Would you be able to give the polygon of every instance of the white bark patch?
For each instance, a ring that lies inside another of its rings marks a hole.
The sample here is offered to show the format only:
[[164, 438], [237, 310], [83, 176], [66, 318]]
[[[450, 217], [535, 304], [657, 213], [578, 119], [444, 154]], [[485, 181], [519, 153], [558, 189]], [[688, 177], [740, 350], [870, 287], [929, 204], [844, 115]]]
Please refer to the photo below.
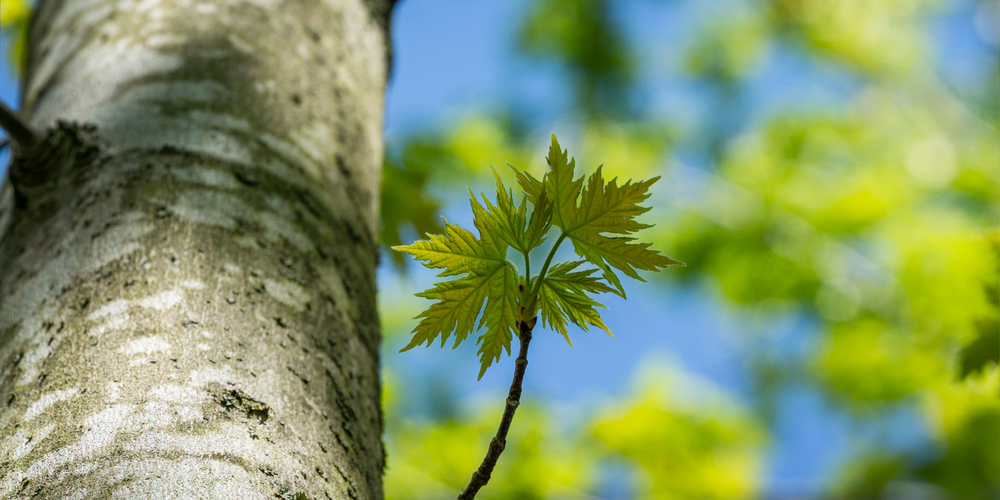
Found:
[[[245, 54], [254, 54], [256, 51], [255, 47], [246, 42], [238, 37], [234, 35], [230, 34], [227, 38], [232, 46], [232, 47]], [[263, 85], [260, 85], [260, 91], [264, 90], [263, 89]], [[255, 90], [257, 87], [258, 83], [255, 83]]]
[[165, 352], [170, 350], [171, 345], [158, 336], [150, 336], [146, 337], [140, 338], [131, 341], [120, 349], [120, 352], [124, 352], [126, 355], [145, 354], [149, 354], [155, 352]]
[[321, 164], [327, 163], [330, 157], [331, 150], [330, 146], [337, 143], [333, 134], [329, 127], [321, 121], [316, 121], [312, 122], [308, 128], [291, 131], [289, 135], [299, 149], [309, 155], [312, 159]]
[[201, 458], [184, 457], [176, 460], [156, 459], [129, 460], [115, 465], [110, 471], [112, 478], [107, 482], [119, 485], [112, 493], [111, 499], [143, 500], [176, 499], [189, 500], [207, 498], [222, 500], [263, 500], [267, 497], [250, 487], [257, 482], [246, 470], [236, 465], [217, 460], [208, 460]]
[[88, 315], [87, 319], [92, 320], [96, 320], [111, 315], [119, 315], [126, 312], [129, 306], [129, 301], [125, 300], [115, 300], [103, 306], [89, 315]]
[[92, 336], [100, 336], [109, 331], [118, 329], [126, 325], [129, 318], [129, 314], [124, 314], [122, 315], [113, 317], [93, 330], [88, 333]]
[[97, 454], [106, 446], [111, 443], [124, 423], [126, 418], [132, 411], [130, 405], [114, 405], [88, 418], [84, 424], [84, 433], [77, 442], [47, 454], [33, 464], [24, 472], [16, 471], [6, 477], [0, 485], [0, 495], [9, 494], [20, 481], [24, 479], [33, 480], [51, 473], [63, 465], [74, 461], [87, 460]]
[[229, 365], [224, 365], [221, 369], [212, 367], [192, 371], [189, 377], [188, 384], [194, 387], [203, 387], [212, 382], [217, 382], [226, 385], [231, 385], [239, 379]]
[[38, 343], [36, 344], [35, 348], [25, 354], [21, 361], [21, 365], [24, 372], [16, 385], [20, 386], [28, 384], [35, 380], [39, 373], [38, 363], [49, 356], [54, 348], [59, 345], [59, 340], [55, 339], [51, 342], [41, 342], [42, 338], [37, 338]]
[[11, 457], [13, 460], [17, 460], [28, 454], [34, 447], [48, 436], [55, 429], [55, 424], [49, 424], [28, 438], [23, 440], [11, 453]]
[[207, 402], [210, 398], [205, 392], [192, 387], [173, 385], [163, 385], [155, 388], [149, 391], [148, 396], [158, 400], [176, 404], [199, 405]]
[[182, 36], [159, 33], [146, 37], [145, 44], [148, 48], [159, 49], [170, 46], [176, 46], [188, 42], [187, 38]]
[[196, 81], [175, 80], [162, 82], [150, 82], [133, 86], [126, 92], [119, 95], [119, 99], [150, 102], [201, 103], [209, 103], [224, 98], [228, 92], [220, 83], [212, 81]]
[[191, 189], [178, 194], [175, 204], [170, 207], [171, 212], [183, 219], [200, 224], [233, 229], [236, 225], [234, 218], [252, 217], [254, 212], [250, 207], [237, 197], [230, 194], [204, 189]]
[[122, 383], [110, 382], [106, 386], [107, 398], [109, 402], [115, 402], [119, 399], [121, 391]]
[[181, 283], [181, 287], [192, 290], [203, 290], [206, 286], [204, 283], [198, 280], [186, 280]]
[[145, 308], [150, 308], [161, 311], [171, 308], [179, 304], [183, 301], [184, 297], [183, 293], [178, 290], [168, 290], [140, 300], [137, 304]]
[[198, 165], [192, 168], [174, 168], [171, 172], [175, 178], [184, 182], [217, 188], [231, 190], [238, 189], [240, 185], [233, 174], [220, 170], [206, 167]]
[[86, 497], [89, 492], [89, 488], [82, 488], [75, 491], [69, 496], [68, 496], [66, 500], [82, 500]]
[[161, 429], [174, 423], [175, 417], [170, 404], [160, 401], [151, 401], [144, 403], [139, 412], [129, 416], [123, 430], [130, 432], [145, 432], [156, 429]]
[[224, 269], [228, 272], [234, 274], [239, 274], [242, 272], [240, 267], [234, 264], [230, 263], [226, 263], [225, 265], [224, 263]]
[[[134, 241], [154, 229], [151, 225], [126, 223], [109, 229], [88, 245], [90, 251], [73, 249], [71, 245], [86, 245], [82, 241], [70, 240], [65, 251], [59, 256], [49, 260], [36, 275], [22, 284], [19, 288], [13, 289], [0, 310], [0, 328], [13, 324], [27, 317], [36, 310], [41, 302], [52, 295], [52, 290], [58, 290], [70, 284], [75, 277], [91, 272], [140, 248]], [[80, 238], [90, 239], [81, 233]]]
[[277, 241], [282, 237], [303, 253], [311, 251], [312, 245], [311, 240], [300, 230], [296, 224], [285, 218], [271, 212], [262, 212], [259, 217], [261, 223], [267, 231], [266, 236], [268, 240]]
[[25, 412], [23, 417], [26, 422], [35, 418], [51, 406], [61, 401], [69, 400], [77, 394], [78, 390], [76, 387], [68, 389], [45, 394], [29, 406]]
[[304, 310], [306, 304], [310, 302], [311, 296], [304, 288], [293, 282], [287, 281], [280, 282], [266, 278], [264, 282], [267, 293], [280, 302], [293, 308], [296, 312], [300, 312]]
[[257, 137], [259, 142], [269, 148], [274, 152], [282, 156], [293, 164], [302, 168], [303, 173], [307, 174], [312, 180], [322, 181], [322, 171], [319, 165], [301, 153], [299, 149], [286, 141], [267, 133], [262, 133]]

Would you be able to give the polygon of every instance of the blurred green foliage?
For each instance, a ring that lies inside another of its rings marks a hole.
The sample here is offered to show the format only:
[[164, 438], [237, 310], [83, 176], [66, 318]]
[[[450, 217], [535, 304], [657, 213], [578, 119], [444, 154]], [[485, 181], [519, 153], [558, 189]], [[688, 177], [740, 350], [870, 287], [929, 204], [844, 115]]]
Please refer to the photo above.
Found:
[[27, 46], [28, 32], [31, 15], [31, 7], [26, 0], [3, 0], [0, 4], [0, 36], [7, 53], [0, 56], [8, 58], [16, 73], [23, 73], [27, 62]]
[[[650, 213], [654, 246], [689, 265], [660, 279], [714, 292], [737, 313], [753, 319], [740, 334], [747, 338], [759, 399], [746, 408], [730, 401], [692, 407], [671, 394], [689, 383], [676, 370], [642, 375], [636, 393], [578, 417], [567, 429], [549, 430], [544, 401], [525, 403], [529, 417], [513, 426], [527, 446], [500, 460], [505, 475], [519, 469], [517, 479], [493, 481], [483, 493], [491, 498], [591, 498], [601, 487], [592, 477], [609, 463], [625, 464], [637, 472], [634, 497], [664, 499], [759, 498], [774, 395], [787, 385], [805, 382], [816, 387], [859, 426], [902, 409], [916, 409], [930, 433], [930, 444], [899, 450], [869, 439], [829, 482], [824, 497], [858, 499], [895, 498], [1000, 499], [1000, 156], [1000, 87], [996, 46], [979, 88], [957, 90], [940, 73], [933, 20], [959, 8], [990, 12], [986, 4], [941, 0], [803, 0], [715, 1], [682, 47], [675, 77], [700, 82], [716, 100], [716, 114], [735, 113], [752, 79], [767, 69], [773, 50], [791, 50], [852, 83], [843, 106], [818, 108], [806, 103], [737, 124], [710, 119], [693, 127], [637, 112], [633, 95], [641, 61], [614, 14], [615, 3], [599, 0], [540, 0], [530, 5], [515, 43], [527, 57], [569, 68], [575, 108], [562, 119], [576, 134], [581, 167], [602, 159], [609, 174], [629, 177], [666, 176], [654, 205], [669, 204]], [[480, 458], [477, 454], [493, 431], [488, 411], [440, 421], [409, 420], [397, 413], [398, 427], [390, 424], [388, 498], [441, 498], [453, 495]], [[531, 166], [530, 152], [540, 150], [506, 120], [481, 115], [456, 124], [432, 140], [437, 155], [431, 168], [463, 173], [462, 183], [486, 174], [483, 164]], [[792, 313], [815, 319], [814, 346], [800, 356], [773, 355], [759, 329]], [[706, 144], [710, 167], [688, 167], [672, 156], [675, 150]], [[448, 181], [428, 181], [446, 192]]]

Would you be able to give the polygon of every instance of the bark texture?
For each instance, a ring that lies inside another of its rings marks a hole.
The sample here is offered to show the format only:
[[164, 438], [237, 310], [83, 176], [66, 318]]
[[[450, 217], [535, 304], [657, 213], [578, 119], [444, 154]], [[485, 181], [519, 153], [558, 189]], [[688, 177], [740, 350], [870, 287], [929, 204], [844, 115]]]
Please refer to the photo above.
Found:
[[192, 498], [380, 499], [383, 464], [374, 269], [376, 264], [383, 100], [387, 63], [387, 2], [354, 0], [44, 0], [34, 21], [22, 111], [45, 139], [16, 159], [0, 192], [0, 498]]

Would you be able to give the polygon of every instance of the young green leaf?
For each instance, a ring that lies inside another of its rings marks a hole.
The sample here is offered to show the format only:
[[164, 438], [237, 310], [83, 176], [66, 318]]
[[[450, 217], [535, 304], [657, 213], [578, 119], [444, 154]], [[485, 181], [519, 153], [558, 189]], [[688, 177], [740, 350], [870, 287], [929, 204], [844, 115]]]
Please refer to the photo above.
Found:
[[568, 154], [559, 147], [554, 135], [548, 159], [550, 167], [543, 183], [548, 191], [555, 192], [553, 224], [561, 228], [566, 236], [570, 238], [577, 254], [602, 269], [604, 278], [616, 288], [615, 292], [625, 298], [624, 290], [612, 267], [635, 279], [645, 281], [636, 273], [635, 269], [654, 271], [670, 265], [684, 265], [648, 248], [650, 243], [632, 244], [633, 237], [607, 237], [603, 233], [628, 234], [651, 226], [636, 222], [633, 218], [646, 212], [650, 208], [638, 205], [649, 197], [648, 189], [659, 177], [633, 184], [630, 180], [619, 188], [616, 178], [605, 184], [600, 166], [590, 177], [586, 188], [581, 191], [583, 176], [573, 181], [575, 161], [566, 161]]
[[588, 325], [596, 326], [613, 335], [603, 322], [595, 306], [606, 307], [587, 295], [589, 293], [598, 293], [613, 292], [614, 290], [602, 283], [598, 277], [590, 276], [596, 269], [571, 272], [585, 261], [573, 261], [575, 262], [561, 263], [551, 267], [542, 281], [539, 291], [540, 314], [543, 325], [548, 324], [550, 328], [562, 334], [567, 341], [572, 346], [566, 327], [567, 319], [586, 331], [589, 331]]
[[[521, 204], [515, 208], [512, 195], [503, 184], [497, 172], [494, 170], [497, 186], [496, 207], [483, 195], [483, 199], [486, 204], [489, 215], [496, 223], [497, 231], [501, 238], [512, 247], [522, 253], [527, 253], [541, 244], [550, 226], [550, 210], [547, 210], [543, 202], [542, 209], [535, 208], [527, 228], [525, 226], [527, 219], [527, 205], [526, 198], [522, 198]], [[476, 216], [488, 217], [485, 213]]]
[[[639, 204], [649, 198], [648, 189], [658, 178], [618, 186], [616, 178], [605, 184], [601, 167], [584, 183], [584, 176], [574, 180], [575, 163], [560, 147], [553, 134], [548, 159], [550, 169], [541, 181], [511, 166], [526, 195], [518, 205], [495, 171], [497, 194], [495, 204], [483, 195], [484, 206], [470, 190], [470, 203], [479, 235], [445, 221], [445, 235], [429, 235], [430, 239], [392, 248], [410, 254], [430, 268], [443, 269], [439, 276], [460, 276], [456, 280], [440, 283], [417, 295], [437, 301], [417, 317], [420, 321], [404, 351], [425, 343], [429, 345], [440, 336], [443, 345], [454, 332], [456, 347], [475, 330], [486, 329], [478, 338], [481, 365], [480, 378], [505, 349], [510, 354], [512, 339], [520, 321], [533, 326], [536, 312], [540, 312], [543, 324], [561, 333], [569, 341], [566, 325], [571, 322], [586, 330], [595, 326], [611, 333], [594, 307], [604, 307], [589, 294], [612, 292], [625, 297], [621, 284], [613, 268], [642, 281], [636, 269], [656, 271], [665, 266], [682, 264], [649, 249], [650, 243], [636, 243], [627, 235], [650, 226], [636, 222], [634, 218], [650, 209]], [[529, 252], [541, 244], [552, 224], [561, 229], [561, 234], [546, 259], [537, 277], [518, 276], [516, 267], [505, 259], [508, 249], [512, 247], [522, 253], [527, 261]], [[593, 275], [595, 269], [575, 271], [584, 261], [550, 265], [558, 244], [568, 237], [572, 242], [576, 253], [601, 269], [609, 286]], [[529, 200], [533, 206], [529, 220]]]
[[491, 239], [484, 241], [462, 227], [449, 223], [445, 219], [445, 235], [428, 235], [430, 240], [419, 240], [410, 245], [393, 246], [394, 250], [411, 254], [415, 259], [423, 261], [427, 268], [444, 269], [438, 276], [450, 276], [467, 273], [480, 273], [489, 272], [506, 261], [506, 245], [502, 249]]
[[568, 153], [561, 149], [553, 133], [547, 161], [550, 169], [543, 178], [543, 186], [552, 200], [553, 206], [553, 224], [565, 230], [575, 220], [579, 210], [577, 202], [583, 183], [583, 178], [574, 180], [575, 159], [567, 161]]
[[[518, 276], [516, 267], [505, 258], [508, 246], [498, 212], [485, 209], [473, 195], [470, 201], [479, 237], [464, 228], [446, 222], [445, 235], [429, 235], [430, 240], [421, 240], [406, 246], [398, 246], [393, 249], [411, 254], [430, 268], [444, 269], [438, 276], [467, 275], [456, 280], [438, 283], [434, 287], [416, 295], [437, 301], [415, 319], [422, 319], [414, 329], [411, 341], [401, 352], [425, 343], [429, 346], [440, 335], [442, 345], [454, 332], [456, 348], [473, 331], [485, 327], [485, 332], [478, 339], [482, 366], [479, 378], [505, 348], [509, 352], [517, 320]], [[475, 321], [483, 307], [485, 301], [485, 309], [477, 326]], [[524, 223], [522, 215], [521, 229], [523, 234]]]

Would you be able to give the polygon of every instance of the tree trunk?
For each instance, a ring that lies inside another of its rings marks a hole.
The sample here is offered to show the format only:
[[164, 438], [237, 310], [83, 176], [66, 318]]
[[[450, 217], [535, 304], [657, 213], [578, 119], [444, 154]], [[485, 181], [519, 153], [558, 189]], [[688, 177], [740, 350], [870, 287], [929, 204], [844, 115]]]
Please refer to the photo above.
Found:
[[35, 16], [22, 110], [36, 130], [47, 131], [43, 142], [18, 156], [0, 193], [0, 498], [208, 498], [381, 499], [384, 460], [378, 366], [379, 331], [375, 303], [379, 192], [389, 0], [44, 0]]

